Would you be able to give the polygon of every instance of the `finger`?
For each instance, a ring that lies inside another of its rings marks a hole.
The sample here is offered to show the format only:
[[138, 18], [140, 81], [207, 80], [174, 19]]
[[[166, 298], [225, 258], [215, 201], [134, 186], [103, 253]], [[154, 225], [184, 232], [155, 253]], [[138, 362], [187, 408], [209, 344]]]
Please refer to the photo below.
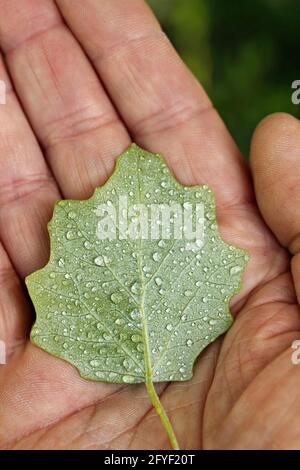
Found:
[[290, 115], [279, 113], [265, 118], [258, 126], [253, 137], [251, 148], [251, 162], [257, 198], [263, 216], [272, 230], [283, 245], [294, 247], [298, 244], [298, 252], [300, 247], [300, 207], [299, 203], [300, 197], [299, 189], [300, 179], [300, 122]]
[[225, 205], [232, 205], [251, 198], [251, 191], [242, 159], [236, 147], [204, 91], [180, 60], [145, 3], [140, 0], [101, 0], [88, 0], [83, 3], [66, 0], [56, 0], [65, 19], [91, 59], [112, 99], [127, 125], [136, 142], [152, 150], [164, 153], [174, 171], [183, 183], [189, 184], [205, 182], [211, 184], [216, 191], [219, 202]]
[[114, 156], [122, 152], [130, 143], [128, 134], [105, 92], [92, 66], [79, 45], [63, 22], [53, 0], [24, 0], [20, 9], [18, 0], [1, 0], [2, 14], [0, 18], [0, 43], [6, 55], [6, 61], [16, 89], [32, 125], [42, 145], [46, 150], [46, 156], [62, 192], [65, 197], [76, 198], [88, 197], [92, 190], [107, 178], [113, 168]]
[[46, 231], [46, 226], [51, 214], [54, 201], [61, 197], [46, 165], [37, 142], [13, 92], [2, 61], [0, 56], [0, 79], [6, 83], [6, 104], [0, 105], [0, 238], [17, 272], [23, 277], [45, 263], [48, 256], [48, 237]]
[[260, 209], [265, 220], [280, 242], [285, 246], [289, 247], [291, 253], [295, 255], [292, 264], [294, 277], [298, 291], [298, 301], [300, 297], [299, 285], [300, 277], [300, 195], [299, 191], [300, 183], [300, 122], [290, 115], [279, 113], [265, 118], [259, 125], [254, 134], [251, 147], [251, 163], [257, 199]]
[[22, 349], [26, 340], [31, 318], [30, 307], [26, 300], [18, 277], [12, 266], [10, 261], [2, 245], [0, 243], [0, 343], [0, 350], [3, 354], [3, 345], [4, 347], [4, 358], [0, 356], [0, 372], [3, 359], [8, 362], [12, 356]]

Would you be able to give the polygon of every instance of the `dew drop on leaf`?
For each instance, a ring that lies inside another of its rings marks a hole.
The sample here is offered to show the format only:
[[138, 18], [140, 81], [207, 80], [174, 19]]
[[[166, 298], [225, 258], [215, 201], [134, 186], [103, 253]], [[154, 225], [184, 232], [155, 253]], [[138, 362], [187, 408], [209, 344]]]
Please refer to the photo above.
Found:
[[156, 252], [154, 252], [152, 256], [153, 260], [156, 262], [160, 261], [162, 257], [162, 255], [160, 253]]
[[140, 290], [140, 286], [139, 282], [134, 282], [131, 287], [131, 291], [132, 293], [137, 295], [138, 293], [139, 295]]
[[194, 293], [190, 290], [186, 290], [184, 293], [185, 296], [187, 297], [191, 297], [193, 294]]
[[110, 341], [112, 338], [113, 337], [109, 334], [105, 333], [102, 335], [104, 340], [106, 341]]
[[113, 292], [110, 297], [112, 302], [115, 304], [117, 304], [121, 302], [123, 297], [121, 293], [116, 291], [117, 292]]
[[97, 256], [94, 261], [97, 266], [105, 266], [105, 262], [103, 257], [101, 256]]
[[136, 309], [134, 310], [130, 313], [130, 317], [134, 320], [137, 320], [141, 318], [141, 315], [139, 310]]
[[237, 265], [238, 266], [234, 266], [230, 268], [230, 274], [233, 275], [237, 274], [241, 272], [242, 268], [241, 266]]
[[142, 340], [142, 339], [141, 335], [135, 335], [137, 334], [131, 336], [131, 340], [135, 343], [141, 342]]
[[124, 375], [122, 378], [123, 382], [129, 384], [134, 383], [135, 381], [135, 377], [133, 376], [128, 375]]
[[75, 220], [77, 216], [76, 212], [72, 211], [71, 210], [68, 214], [68, 217], [73, 220], [74, 218]]

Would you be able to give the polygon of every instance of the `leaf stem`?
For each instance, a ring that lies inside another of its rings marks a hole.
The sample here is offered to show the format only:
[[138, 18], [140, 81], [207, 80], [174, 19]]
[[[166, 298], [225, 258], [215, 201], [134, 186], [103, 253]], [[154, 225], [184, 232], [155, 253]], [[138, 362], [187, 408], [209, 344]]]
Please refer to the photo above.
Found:
[[[147, 391], [152, 404], [161, 420], [162, 423], [168, 435], [172, 449], [175, 450], [180, 450], [174, 431], [157, 393], [156, 392], [152, 379], [153, 375], [151, 361], [150, 357], [149, 340], [148, 327], [145, 312], [145, 296], [146, 286], [142, 267], [142, 237], [138, 237], [138, 256], [137, 261], [141, 282], [141, 293], [140, 306], [142, 329], [142, 335], [144, 347], [145, 363], [145, 376], [146, 380], [145, 382]], [[137, 161], [138, 196], [139, 201], [141, 204], [141, 196], [139, 175], [140, 169]]]
[[154, 385], [152, 381], [152, 378], [147, 376], [146, 379], [146, 386], [148, 394], [152, 404], [160, 418], [163, 425], [167, 433], [173, 450], [180, 450], [178, 442], [171, 424], [162, 404], [160, 401], [159, 397], [156, 392]]

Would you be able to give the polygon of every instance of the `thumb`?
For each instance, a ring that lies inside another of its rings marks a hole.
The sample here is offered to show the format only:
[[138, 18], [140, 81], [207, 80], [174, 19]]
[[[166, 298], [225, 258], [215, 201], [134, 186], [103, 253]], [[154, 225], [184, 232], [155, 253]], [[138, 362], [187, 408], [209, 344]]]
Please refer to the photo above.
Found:
[[300, 298], [300, 121], [288, 114], [278, 113], [267, 117], [260, 123], [255, 131], [252, 142], [250, 156], [256, 196], [260, 210], [266, 222], [281, 244], [287, 247], [294, 256], [292, 262], [292, 271], [295, 283], [298, 288], [298, 302]]

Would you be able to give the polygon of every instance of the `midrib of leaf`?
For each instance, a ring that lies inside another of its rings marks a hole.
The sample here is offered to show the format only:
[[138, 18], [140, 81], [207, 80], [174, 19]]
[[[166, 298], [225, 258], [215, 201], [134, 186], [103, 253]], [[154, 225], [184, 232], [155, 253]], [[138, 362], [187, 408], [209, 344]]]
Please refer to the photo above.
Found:
[[[142, 236], [138, 237], [137, 262], [141, 285], [140, 296], [140, 306], [142, 338], [144, 349], [145, 371], [145, 383], [148, 394], [152, 404], [161, 420], [162, 423], [168, 435], [172, 449], [179, 450], [179, 445], [172, 426], [156, 391], [153, 382], [153, 375], [149, 343], [149, 337], [148, 324], [145, 309], [145, 298], [147, 286], [150, 283], [145, 283], [145, 280], [143, 272], [143, 243]], [[142, 203], [141, 193], [140, 174], [141, 170], [138, 159], [137, 164], [137, 173], [138, 203]]]

